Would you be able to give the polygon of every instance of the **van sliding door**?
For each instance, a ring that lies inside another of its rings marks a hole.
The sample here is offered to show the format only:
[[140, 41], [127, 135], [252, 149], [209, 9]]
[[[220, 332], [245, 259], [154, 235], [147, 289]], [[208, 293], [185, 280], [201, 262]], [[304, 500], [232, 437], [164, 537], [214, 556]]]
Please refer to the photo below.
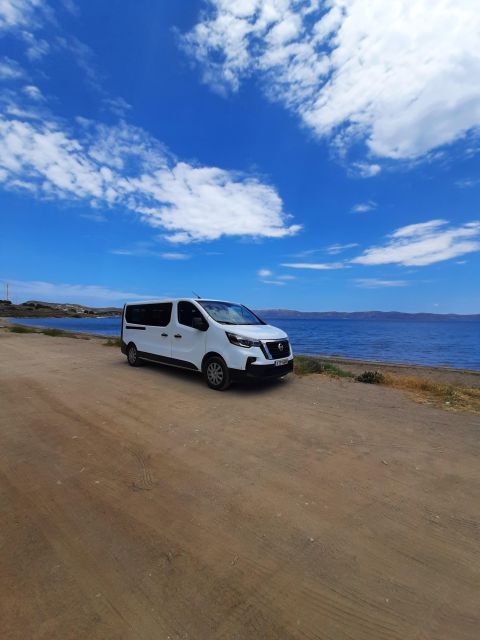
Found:
[[145, 345], [144, 351], [153, 355], [171, 359], [172, 347], [171, 324], [172, 312], [172, 302], [166, 302], [164, 303], [157, 303], [145, 305], [147, 309], [145, 325], [146, 325], [145, 335], [144, 339]]

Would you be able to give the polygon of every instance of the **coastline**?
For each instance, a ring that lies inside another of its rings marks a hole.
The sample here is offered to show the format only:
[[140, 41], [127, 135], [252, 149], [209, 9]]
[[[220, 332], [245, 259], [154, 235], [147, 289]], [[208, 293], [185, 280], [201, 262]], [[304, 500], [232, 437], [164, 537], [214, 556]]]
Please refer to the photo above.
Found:
[[[27, 323], [23, 323], [16, 318], [4, 317], [0, 317], [0, 329], [5, 329], [12, 325], [17, 325], [29, 328], [39, 329], [40, 330], [48, 328], [45, 324]], [[118, 334], [103, 334], [87, 332], [78, 332], [62, 329], [63, 332], [79, 338], [84, 337], [102, 339], [115, 339], [119, 337]], [[65, 315], [57, 318], [58, 319], [65, 317]]]
[[468, 385], [475, 387], [480, 387], [480, 371], [470, 369], [416, 364], [395, 363], [375, 360], [362, 360], [324, 356], [314, 356], [334, 364], [339, 365], [357, 375], [368, 369], [372, 369], [377, 370], [383, 373], [389, 373], [403, 375], [412, 375], [447, 383]]
[[[325, 355], [321, 353], [315, 354], [303, 354], [299, 352], [294, 355], [303, 355], [338, 365], [356, 375], [360, 375], [363, 371], [374, 369], [382, 372], [403, 375], [414, 375], [441, 382], [456, 384], [461, 384], [474, 387], [480, 387], [480, 371], [466, 368], [435, 365], [413, 364], [375, 360], [359, 359]], [[116, 339], [120, 336], [113, 334], [102, 334], [62, 330], [66, 333], [74, 335], [79, 338], [84, 337], [102, 339]], [[44, 329], [46, 325], [29, 323], [23, 324], [18, 321], [12, 322], [12, 318], [6, 317], [0, 317], [0, 329], [12, 324], [17, 324], [29, 328]]]

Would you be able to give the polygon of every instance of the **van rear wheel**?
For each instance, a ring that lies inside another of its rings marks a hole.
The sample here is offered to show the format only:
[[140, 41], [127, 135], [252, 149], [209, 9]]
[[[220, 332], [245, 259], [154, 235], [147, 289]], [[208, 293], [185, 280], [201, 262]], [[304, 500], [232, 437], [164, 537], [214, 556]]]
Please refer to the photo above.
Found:
[[211, 356], [206, 362], [204, 366], [204, 376], [208, 386], [212, 389], [222, 391], [227, 389], [231, 383], [230, 375], [227, 367], [222, 358], [215, 356]]
[[138, 356], [138, 352], [136, 347], [133, 343], [128, 346], [127, 351], [127, 359], [130, 366], [140, 366], [141, 362]]

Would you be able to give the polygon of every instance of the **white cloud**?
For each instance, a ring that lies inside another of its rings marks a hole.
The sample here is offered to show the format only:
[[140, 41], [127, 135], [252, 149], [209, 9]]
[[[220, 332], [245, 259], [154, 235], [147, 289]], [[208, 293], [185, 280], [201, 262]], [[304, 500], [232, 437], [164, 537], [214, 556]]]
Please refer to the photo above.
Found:
[[166, 260], [179, 261], [187, 260], [191, 257], [189, 254], [177, 252], [163, 252], [162, 254], [161, 252], [161, 257]]
[[294, 254], [290, 254], [291, 257], [301, 258], [305, 258], [316, 254], [322, 251], [321, 249], [307, 249], [309, 250], [304, 250], [296, 253]]
[[285, 217], [282, 211], [281, 199], [273, 188], [260, 182], [256, 179], [234, 174], [215, 167], [195, 167], [179, 161], [173, 168], [131, 180], [131, 184], [138, 189], [143, 196], [151, 197], [155, 203], [168, 203], [168, 206], [146, 207], [140, 210], [144, 213], [144, 218], [151, 224], [161, 226], [171, 232], [166, 238], [173, 243], [183, 243], [195, 240], [213, 240], [225, 235], [267, 237], [277, 238], [293, 235], [301, 229], [299, 225], [285, 226]]
[[331, 255], [335, 255], [345, 251], [349, 249], [357, 247], [359, 245], [356, 243], [350, 243], [346, 244], [335, 244], [330, 246], [326, 248], [327, 253]]
[[69, 284], [38, 281], [5, 280], [9, 285], [12, 299], [17, 303], [29, 300], [36, 300], [54, 302], [77, 303], [95, 306], [114, 305], [119, 305], [129, 300], [144, 299], [155, 297], [151, 294], [141, 294], [113, 289], [99, 285]]
[[78, 16], [80, 12], [79, 8], [74, 0], [62, 0], [62, 3], [65, 8], [68, 12], [74, 16]]
[[364, 178], [369, 178], [373, 177], [377, 175], [381, 172], [381, 168], [380, 164], [372, 163], [357, 162], [352, 164], [352, 175]]
[[284, 275], [276, 275], [269, 269], [262, 268], [257, 272], [260, 279], [263, 284], [273, 285], [278, 286], [283, 286], [287, 284], [287, 281], [294, 280], [295, 278], [294, 276]]
[[85, 212], [79, 215], [81, 216], [81, 217], [95, 222], [102, 223], [107, 221], [108, 219], [106, 216], [101, 213], [94, 211], [90, 211], [92, 212]]
[[39, 16], [43, 13], [48, 13], [48, 9], [44, 0], [0, 0], [0, 31], [10, 29], [31, 26], [36, 22]]
[[[39, 88], [29, 84], [21, 90], [4, 92], [0, 112], [0, 182], [6, 188], [27, 190], [41, 198], [87, 202], [95, 212], [115, 207], [135, 211], [143, 222], [162, 231], [165, 238], [174, 244], [213, 240], [226, 236], [265, 238], [280, 238], [296, 234], [302, 227], [289, 223], [290, 217], [284, 210], [282, 201], [275, 188], [256, 176], [178, 160], [157, 140], [141, 129], [121, 123], [116, 126], [107, 126], [78, 117], [73, 127], [48, 111]], [[35, 60], [48, 49], [34, 31], [41, 28], [47, 20], [59, 27], [53, 14], [44, 0], [0, 0], [0, 24], [20, 27], [19, 38], [33, 51], [27, 50], [26, 55]], [[121, 116], [131, 107], [122, 99], [108, 96], [102, 86], [101, 78], [95, 67], [95, 57], [91, 49], [73, 36], [63, 34], [52, 37], [49, 46], [57, 52], [70, 53], [83, 70], [88, 82], [99, 94], [103, 108]], [[3, 59], [3, 75], [19, 77], [21, 70], [12, 60]]]
[[133, 107], [125, 100], [121, 97], [117, 97], [111, 98], [107, 97], [102, 100], [104, 107], [112, 113], [119, 118], [123, 118]]
[[190, 254], [179, 252], [162, 252], [151, 248], [154, 243], [148, 242], [139, 242], [132, 248], [127, 249], [123, 248], [110, 250], [110, 253], [114, 255], [134, 257], [151, 257], [165, 259], [163, 260], [180, 261], [187, 260], [191, 258]]
[[23, 88], [23, 92], [30, 98], [35, 101], [40, 102], [44, 101], [45, 98], [39, 88], [33, 85], [27, 85]]
[[8, 80], [17, 79], [24, 76], [24, 71], [18, 62], [7, 57], [3, 57], [0, 61], [0, 79], [4, 80]]
[[396, 230], [390, 235], [394, 238], [410, 238], [422, 236], [433, 232], [447, 223], [447, 221], [440, 219], [435, 219], [430, 221], [422, 223], [416, 223], [402, 227]]
[[345, 263], [339, 262], [334, 263], [282, 263], [282, 266], [290, 268], [299, 269], [322, 270], [331, 270], [344, 268], [346, 266]]
[[264, 284], [278, 286], [284, 286], [286, 283], [282, 281], [276, 280], [262, 280], [263, 285]]
[[135, 250], [127, 249], [114, 249], [109, 252], [114, 255], [125, 256], [132, 256], [145, 255], [145, 253], [143, 252], [139, 254], [139, 252]]
[[29, 60], [33, 62], [39, 60], [49, 53], [50, 49], [50, 45], [46, 40], [41, 38], [37, 38], [32, 32], [22, 31], [22, 37], [26, 45], [26, 50], [25, 52]]
[[[301, 0], [205, 0], [205, 9], [198, 24], [184, 38], [184, 45], [202, 66], [204, 80], [219, 91], [238, 90], [242, 79], [252, 74], [258, 74], [269, 97], [284, 104], [318, 135], [330, 137], [339, 150], [360, 140], [364, 140], [371, 155], [397, 159], [419, 157], [442, 145], [453, 142], [480, 125], [480, 84], [474, 80], [480, 76], [480, 13], [477, 0], [414, 0], [329, 0], [323, 3]], [[360, 163], [356, 168], [366, 177], [378, 174], [380, 165], [372, 163]]]
[[352, 207], [351, 211], [355, 213], [364, 213], [372, 210], [376, 208], [377, 204], [373, 201], [369, 200], [369, 201], [357, 204]]
[[408, 282], [404, 280], [384, 280], [373, 278], [365, 278], [363, 279], [355, 279], [355, 283], [357, 287], [364, 288], [372, 288], [395, 287], [400, 287], [407, 286]]
[[55, 38], [53, 47], [64, 55], [67, 54], [83, 73], [86, 80], [90, 87], [96, 91], [100, 95], [108, 100], [109, 98], [103, 87], [104, 79], [98, 69], [96, 63], [96, 57], [92, 49], [87, 45], [74, 36], [68, 34], [64, 34]]
[[[104, 87], [105, 79], [97, 69], [95, 54], [91, 48], [76, 37], [63, 30], [57, 14], [61, 15], [65, 11], [73, 15], [78, 14], [75, 3], [68, 0], [61, 0], [54, 3], [47, 0], [0, 0], [0, 34], [7, 31], [17, 39], [19, 43], [23, 45], [25, 55], [34, 67], [49, 54], [61, 55], [64, 60], [67, 55], [80, 68], [90, 88], [94, 89], [105, 101], [105, 106], [110, 106], [112, 112], [121, 118], [128, 109], [128, 103], [121, 98], [111, 98]], [[42, 72], [43, 77], [50, 75]]]
[[445, 220], [433, 220], [429, 222], [409, 225], [398, 229], [391, 234], [386, 245], [369, 248], [361, 255], [351, 260], [351, 263], [366, 265], [397, 264], [405, 266], [423, 266], [446, 260], [472, 252], [480, 250], [480, 222], [475, 221], [456, 227], [448, 227]]
[[458, 187], [463, 189], [467, 188], [471, 188], [476, 186], [480, 183], [480, 179], [466, 178], [464, 179], [456, 180], [455, 185]]
[[[360, 255], [342, 262], [324, 263], [283, 263], [282, 266], [297, 269], [326, 270], [346, 268], [352, 265], [366, 265], [370, 266], [388, 264], [395, 264], [405, 266], [424, 266], [480, 250], [480, 221], [474, 221], [455, 227], [448, 226], [448, 222], [441, 219], [435, 219], [430, 221], [408, 225], [397, 229], [387, 236], [388, 240], [384, 245], [368, 248]], [[359, 246], [352, 243], [345, 245], [333, 245], [326, 250], [331, 254], [337, 254], [345, 249]], [[378, 287], [380, 282], [387, 283], [398, 283], [403, 281], [368, 279], [358, 279], [357, 283], [375, 283]], [[404, 286], [401, 284], [383, 284], [383, 286]]]
[[94, 208], [120, 206], [138, 213], [143, 221], [166, 232], [166, 238], [173, 243], [214, 240], [224, 236], [241, 236], [279, 238], [296, 234], [301, 229], [299, 225], [289, 225], [282, 201], [275, 188], [255, 177], [214, 167], [195, 166], [175, 159], [161, 143], [142, 130], [125, 124], [109, 127], [78, 118], [77, 136], [61, 122], [42, 112], [37, 118], [34, 111], [27, 113], [21, 107], [0, 116], [0, 180], [6, 188], [13, 188], [21, 182], [42, 197], [69, 200], [84, 200]]

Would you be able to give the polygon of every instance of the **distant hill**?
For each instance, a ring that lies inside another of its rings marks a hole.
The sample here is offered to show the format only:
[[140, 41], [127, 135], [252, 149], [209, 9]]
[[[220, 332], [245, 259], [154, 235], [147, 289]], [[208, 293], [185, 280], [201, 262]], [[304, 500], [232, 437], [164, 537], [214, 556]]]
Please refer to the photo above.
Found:
[[263, 309], [255, 312], [261, 317], [272, 319], [319, 319], [372, 320], [431, 321], [449, 321], [453, 320], [462, 321], [470, 321], [475, 320], [480, 321], [480, 314], [472, 314], [468, 315], [452, 314], [418, 313], [408, 313], [392, 311], [387, 312], [379, 311], [351, 312], [339, 312], [335, 311], [317, 312], [308, 312], [285, 309]]
[[[413, 321], [417, 320], [428, 321], [480, 321], [480, 314], [463, 315], [457, 314], [413, 313], [375, 311], [353, 312], [321, 311], [309, 312], [286, 309], [262, 309], [255, 312], [261, 317], [272, 319], [329, 319], [362, 320], [390, 320]], [[122, 308], [112, 307], [91, 307], [74, 303], [58, 303], [32, 300], [19, 304], [14, 304], [4, 300], [0, 300], [0, 317], [83, 317], [114, 316], [122, 314]]]
[[0, 317], [87, 317], [110, 316], [121, 315], [122, 308], [110, 307], [99, 308], [82, 305], [74, 303], [57, 303], [31, 300], [20, 304], [14, 304], [5, 300], [0, 300]]

